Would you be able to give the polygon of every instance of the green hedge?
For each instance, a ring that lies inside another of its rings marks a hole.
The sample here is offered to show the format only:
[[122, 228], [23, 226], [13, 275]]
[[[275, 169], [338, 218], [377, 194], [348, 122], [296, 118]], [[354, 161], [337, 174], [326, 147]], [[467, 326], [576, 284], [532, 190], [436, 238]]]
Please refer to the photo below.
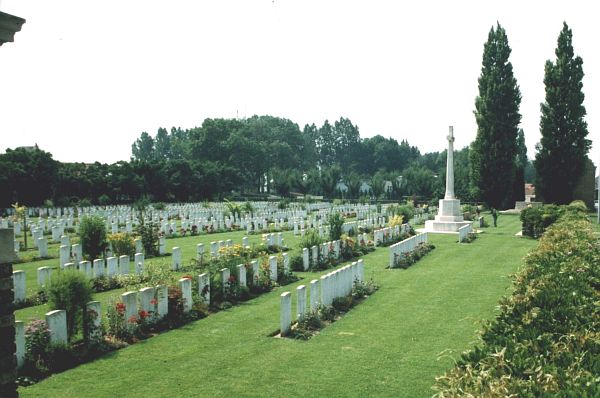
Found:
[[587, 208], [582, 201], [575, 201], [567, 206], [547, 205], [534, 208], [532, 207], [524, 209], [520, 214], [520, 218], [522, 223], [522, 235], [534, 238], [539, 238], [549, 226], [553, 224], [565, 213], [572, 214], [584, 214], [587, 212]]
[[516, 275], [513, 295], [500, 301], [500, 313], [495, 320], [485, 326], [482, 335], [482, 342], [471, 351], [463, 354], [457, 364], [436, 382], [437, 397], [475, 396], [480, 397], [600, 397], [600, 251], [590, 223], [581, 212], [568, 208], [560, 210], [563, 214], [557, 222], [546, 230], [537, 248], [526, 257], [524, 269]]

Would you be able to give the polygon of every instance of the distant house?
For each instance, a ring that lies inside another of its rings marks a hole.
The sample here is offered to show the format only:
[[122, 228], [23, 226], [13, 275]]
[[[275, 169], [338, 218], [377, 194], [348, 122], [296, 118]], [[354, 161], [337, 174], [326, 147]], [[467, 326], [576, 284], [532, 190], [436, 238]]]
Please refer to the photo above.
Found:
[[525, 188], [525, 202], [531, 202], [535, 201], [535, 186], [532, 184], [525, 184], [524, 190]]
[[393, 190], [393, 185], [391, 181], [386, 181], [388, 180], [384, 181], [384, 192], [389, 193], [391, 193]]
[[367, 195], [371, 192], [371, 188], [370, 184], [366, 182], [362, 182], [359, 189], [360, 193], [363, 194]]
[[348, 192], [348, 187], [343, 180], [340, 180], [336, 185], [335, 190], [344, 193], [346, 193]]

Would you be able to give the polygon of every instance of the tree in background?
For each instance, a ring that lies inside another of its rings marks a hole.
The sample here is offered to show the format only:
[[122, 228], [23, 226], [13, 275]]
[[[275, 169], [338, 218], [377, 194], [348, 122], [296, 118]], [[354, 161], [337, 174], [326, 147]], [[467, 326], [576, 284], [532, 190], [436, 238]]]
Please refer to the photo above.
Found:
[[475, 116], [478, 128], [477, 135], [470, 152], [471, 170], [471, 177], [478, 194], [489, 206], [497, 208], [505, 208], [512, 207], [513, 196], [512, 192], [515, 174], [515, 160], [517, 152], [517, 138], [518, 128], [521, 118], [519, 111], [521, 96], [509, 58], [511, 51], [505, 31], [499, 24], [491, 29], [484, 47], [482, 67], [481, 74], [479, 78], [479, 94], [475, 102]]
[[92, 261], [95, 259], [103, 258], [103, 253], [108, 244], [105, 223], [101, 216], [84, 216], [81, 221], [78, 232], [83, 253], [88, 260]]
[[541, 114], [540, 128], [542, 136], [541, 142], [536, 146], [537, 152], [535, 162], [537, 177], [536, 193], [546, 202], [564, 204], [572, 202], [574, 189], [583, 174], [587, 154], [590, 148], [591, 142], [585, 137], [588, 135], [587, 124], [584, 119], [586, 110], [583, 104], [584, 98], [582, 80], [584, 75], [582, 67], [583, 61], [579, 56], [575, 56], [572, 44], [572, 32], [564, 22], [563, 28], [559, 35], [555, 62], [546, 61], [544, 81], [545, 85], [546, 99], [541, 105]]
[[136, 159], [142, 161], [149, 161], [153, 160], [154, 156], [154, 139], [146, 132], [142, 132], [141, 136], [132, 145], [132, 156]]

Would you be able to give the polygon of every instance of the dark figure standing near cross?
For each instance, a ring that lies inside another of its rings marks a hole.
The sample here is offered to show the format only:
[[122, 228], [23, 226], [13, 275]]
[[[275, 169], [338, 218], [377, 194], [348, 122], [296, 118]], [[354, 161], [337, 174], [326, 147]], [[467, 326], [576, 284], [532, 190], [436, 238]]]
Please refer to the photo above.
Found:
[[491, 211], [493, 219], [494, 225], [494, 227], [497, 227], [497, 223], [498, 213], [496, 209], [494, 208], [492, 208]]

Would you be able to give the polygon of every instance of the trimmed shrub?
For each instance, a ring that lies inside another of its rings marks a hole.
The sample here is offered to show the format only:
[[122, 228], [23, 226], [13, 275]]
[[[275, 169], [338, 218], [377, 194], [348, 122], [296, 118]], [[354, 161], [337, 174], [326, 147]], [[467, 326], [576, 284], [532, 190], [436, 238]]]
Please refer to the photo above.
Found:
[[108, 234], [108, 241], [110, 244], [114, 256], [128, 255], [131, 258], [135, 253], [135, 244], [134, 240], [132, 236], [126, 233], [117, 233], [113, 234]]
[[328, 220], [330, 228], [329, 233], [329, 240], [334, 241], [340, 239], [344, 222], [344, 220], [339, 213], [329, 214]]
[[67, 319], [67, 328], [69, 340], [81, 329], [84, 312], [87, 304], [92, 298], [92, 287], [90, 282], [84, 274], [74, 270], [63, 270], [52, 275], [50, 287], [48, 289], [48, 302], [51, 309], [54, 310], [60, 309], [66, 311]]
[[323, 240], [319, 235], [317, 231], [313, 229], [306, 232], [305, 236], [301, 238], [299, 245], [300, 249], [304, 248], [308, 248], [309, 249], [313, 246], [319, 246], [322, 242], [323, 244]]
[[595, 397], [600, 396], [600, 385], [598, 381], [600, 353], [598, 295], [600, 284], [600, 249], [590, 223], [582, 213], [564, 208], [565, 214], [544, 233], [537, 248], [526, 257], [525, 267], [516, 275], [513, 294], [500, 302], [500, 313], [495, 320], [485, 326], [482, 335], [482, 342], [472, 350], [462, 355], [456, 366], [437, 379], [435, 388], [439, 391], [436, 397], [468, 396], [505, 397]]
[[102, 218], [98, 216], [86, 216], [81, 221], [79, 228], [79, 235], [83, 253], [90, 261], [102, 257], [102, 255], [107, 246], [107, 237], [105, 224]]

